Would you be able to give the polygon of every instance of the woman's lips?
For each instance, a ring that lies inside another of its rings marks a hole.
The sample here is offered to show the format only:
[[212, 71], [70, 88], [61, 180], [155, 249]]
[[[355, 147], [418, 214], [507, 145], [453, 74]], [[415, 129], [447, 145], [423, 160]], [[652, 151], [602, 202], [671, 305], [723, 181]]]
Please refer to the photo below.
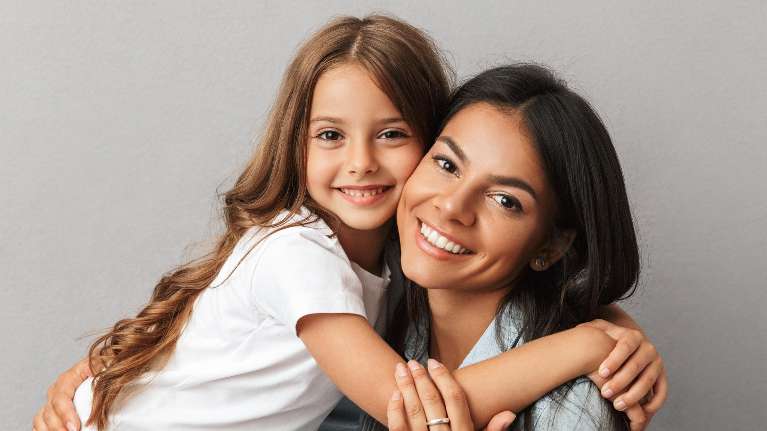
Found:
[[435, 258], [442, 260], [461, 258], [474, 253], [466, 247], [450, 238], [445, 236], [435, 228], [419, 220], [415, 234], [417, 246], [423, 251]]

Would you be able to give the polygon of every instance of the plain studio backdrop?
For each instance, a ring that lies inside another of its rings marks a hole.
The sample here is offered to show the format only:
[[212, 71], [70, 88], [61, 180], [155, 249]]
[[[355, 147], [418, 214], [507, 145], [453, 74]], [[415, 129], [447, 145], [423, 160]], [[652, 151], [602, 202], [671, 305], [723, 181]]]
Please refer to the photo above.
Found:
[[161, 274], [204, 249], [188, 245], [209, 240], [219, 229], [217, 191], [224, 191], [244, 165], [261, 130], [282, 73], [298, 44], [333, 15], [389, 12], [427, 31], [441, 45], [461, 79], [503, 61], [528, 60], [549, 64], [592, 102], [609, 127], [622, 162], [642, 249], [643, 273], [638, 294], [624, 305], [642, 325], [663, 354], [670, 381], [670, 399], [652, 425], [656, 430], [763, 429], [767, 420], [767, 338], [765, 260], [767, 250], [767, 84], [767, 6], [761, 1], [606, 1], [550, 2], [528, 1], [468, 2], [265, 1], [213, 2], [179, 1], [0, 2], [0, 268], [4, 284], [0, 290], [0, 429], [29, 430], [33, 414], [44, 402], [46, 388], [59, 373], [82, 357], [92, 337], [82, 337], [140, 309]]

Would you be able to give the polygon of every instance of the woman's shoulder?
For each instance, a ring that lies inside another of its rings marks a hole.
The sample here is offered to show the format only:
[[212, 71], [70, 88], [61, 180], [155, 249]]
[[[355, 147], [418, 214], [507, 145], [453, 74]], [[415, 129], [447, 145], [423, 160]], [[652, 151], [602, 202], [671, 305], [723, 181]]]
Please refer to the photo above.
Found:
[[598, 389], [595, 384], [585, 377], [581, 377], [556, 389], [539, 400], [531, 408], [536, 430], [599, 430], [609, 428], [605, 426], [610, 420], [607, 402], [601, 397]]

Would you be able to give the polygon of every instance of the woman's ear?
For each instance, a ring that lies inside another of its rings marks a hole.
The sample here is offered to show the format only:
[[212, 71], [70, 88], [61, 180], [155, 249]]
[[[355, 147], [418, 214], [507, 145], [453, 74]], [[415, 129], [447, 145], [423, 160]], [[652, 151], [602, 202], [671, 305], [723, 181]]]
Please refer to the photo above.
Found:
[[530, 267], [536, 271], [544, 271], [560, 260], [565, 254], [571, 246], [576, 236], [576, 232], [571, 229], [561, 231], [557, 230], [545, 245], [534, 254], [530, 262]]

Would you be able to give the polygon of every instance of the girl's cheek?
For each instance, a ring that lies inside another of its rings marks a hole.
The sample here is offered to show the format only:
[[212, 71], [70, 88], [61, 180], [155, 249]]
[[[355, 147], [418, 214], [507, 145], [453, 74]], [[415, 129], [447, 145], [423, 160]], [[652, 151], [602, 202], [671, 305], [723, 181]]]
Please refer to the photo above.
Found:
[[409, 171], [408, 175], [412, 174], [423, 158], [425, 154], [424, 147], [419, 143], [414, 143], [414, 145], [407, 146], [407, 147], [403, 153], [401, 162], [403, 166], [406, 166], [408, 171]]

